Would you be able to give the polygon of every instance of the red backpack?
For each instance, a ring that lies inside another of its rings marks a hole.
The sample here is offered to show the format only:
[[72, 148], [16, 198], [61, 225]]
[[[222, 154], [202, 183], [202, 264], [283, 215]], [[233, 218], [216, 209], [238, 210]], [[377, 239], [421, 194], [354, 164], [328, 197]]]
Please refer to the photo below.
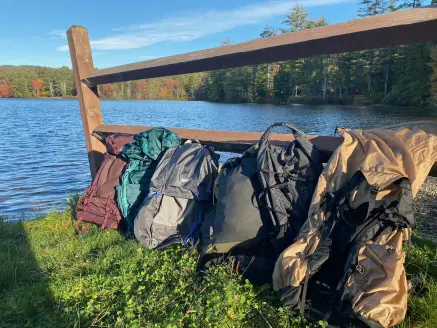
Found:
[[83, 221], [100, 225], [102, 230], [106, 228], [118, 229], [122, 217], [117, 205], [115, 187], [119, 185], [121, 175], [126, 163], [122, 158], [118, 156], [122, 150], [124, 145], [132, 141], [135, 135], [131, 134], [113, 134], [106, 139], [106, 146], [107, 152], [105, 155], [103, 162], [92, 183], [85, 191], [79, 200], [76, 208], [76, 212], [78, 221]]

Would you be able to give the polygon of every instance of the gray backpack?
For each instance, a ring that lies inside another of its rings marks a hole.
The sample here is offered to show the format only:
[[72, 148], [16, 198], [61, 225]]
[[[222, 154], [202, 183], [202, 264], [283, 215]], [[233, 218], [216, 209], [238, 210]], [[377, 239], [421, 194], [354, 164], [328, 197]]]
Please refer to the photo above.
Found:
[[184, 244], [194, 244], [198, 232], [203, 221], [204, 213], [212, 206], [213, 185], [218, 173], [218, 157], [215, 153], [213, 147], [203, 146], [196, 140], [189, 140], [184, 145], [173, 147], [168, 149], [159, 163], [152, 178], [150, 192], [146, 198], [141, 209], [138, 214], [134, 224], [134, 232], [137, 239], [147, 248], [161, 248], [180, 241]]
[[[200, 264], [206, 267], [225, 258], [235, 264], [238, 271], [245, 273], [246, 277], [254, 283], [265, 283], [270, 281], [276, 259], [283, 250], [292, 243], [294, 238], [307, 217], [308, 210], [317, 181], [323, 167], [315, 146], [309, 142], [303, 133], [287, 123], [275, 123], [268, 128], [259, 141], [241, 156], [230, 160], [222, 166], [215, 188], [216, 206], [207, 214], [201, 233], [202, 256]], [[268, 137], [274, 127], [285, 127], [292, 132], [294, 139], [285, 147], [275, 146], [268, 141]]]

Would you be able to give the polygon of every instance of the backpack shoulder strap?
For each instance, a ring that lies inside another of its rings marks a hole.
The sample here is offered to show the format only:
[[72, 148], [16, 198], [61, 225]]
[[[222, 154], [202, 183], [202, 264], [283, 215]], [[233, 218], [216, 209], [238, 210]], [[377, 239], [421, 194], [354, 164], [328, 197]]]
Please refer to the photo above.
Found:
[[332, 193], [328, 193], [326, 194], [327, 200], [334, 199], [337, 206], [347, 195], [349, 193], [357, 186], [363, 181], [365, 180], [365, 176], [362, 172], [358, 170], [353, 175], [349, 180], [348, 182], [343, 185], [343, 187]]

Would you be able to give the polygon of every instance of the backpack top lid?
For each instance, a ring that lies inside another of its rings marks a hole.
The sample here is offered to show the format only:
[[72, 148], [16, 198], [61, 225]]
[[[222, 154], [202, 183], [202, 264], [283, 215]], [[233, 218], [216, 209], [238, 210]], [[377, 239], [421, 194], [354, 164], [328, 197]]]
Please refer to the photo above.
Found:
[[116, 156], [120, 154], [123, 149], [124, 146], [133, 140], [135, 136], [134, 134], [117, 133], [111, 135], [106, 138], [106, 149], [109, 154]]
[[179, 197], [189, 199], [208, 200], [212, 198], [213, 185], [217, 176], [218, 168], [218, 157], [215, 153], [213, 147], [203, 146], [196, 140], [189, 140], [183, 145], [169, 148], [159, 163], [153, 175], [151, 182], [151, 191], [174, 197]]
[[152, 129], [144, 131], [135, 136], [133, 141], [125, 145], [121, 154], [128, 160], [144, 160], [142, 159], [158, 160], [164, 150], [173, 146], [180, 144], [180, 137], [176, 133], [161, 127], [153, 127]]

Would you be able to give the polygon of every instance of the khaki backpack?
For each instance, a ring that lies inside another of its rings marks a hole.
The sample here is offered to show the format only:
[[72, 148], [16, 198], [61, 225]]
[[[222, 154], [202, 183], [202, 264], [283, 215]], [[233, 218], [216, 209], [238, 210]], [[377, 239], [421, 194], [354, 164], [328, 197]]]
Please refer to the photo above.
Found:
[[428, 122], [418, 122], [405, 126], [393, 126], [388, 129], [358, 130], [342, 130], [344, 142], [334, 153], [319, 179], [310, 207], [308, 218], [294, 242], [279, 256], [273, 275], [273, 288], [280, 292], [283, 304], [304, 314], [315, 320], [327, 320], [330, 324], [345, 327], [391, 327], [403, 321], [407, 310], [407, 283], [404, 265], [405, 255], [401, 244], [410, 237], [413, 224], [412, 200], [423, 183], [437, 157], [437, 124]]

